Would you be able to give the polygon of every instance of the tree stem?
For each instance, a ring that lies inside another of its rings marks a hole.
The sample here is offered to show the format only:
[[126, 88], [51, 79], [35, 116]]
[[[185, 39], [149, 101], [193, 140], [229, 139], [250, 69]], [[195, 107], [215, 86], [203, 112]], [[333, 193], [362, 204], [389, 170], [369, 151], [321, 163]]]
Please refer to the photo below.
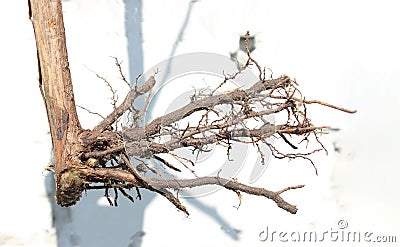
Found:
[[[60, 174], [67, 169], [75, 166], [76, 162], [80, 162], [76, 157], [81, 147], [78, 143], [78, 136], [82, 129], [78, 119], [75, 103], [67, 52], [66, 41], [62, 10], [62, 5], [61, 0], [29, 0], [30, 16], [34, 30], [38, 57], [39, 85], [45, 103], [49, 124], [53, 148], [55, 172], [57, 184], [62, 183]], [[59, 197], [59, 190], [55, 196]]]

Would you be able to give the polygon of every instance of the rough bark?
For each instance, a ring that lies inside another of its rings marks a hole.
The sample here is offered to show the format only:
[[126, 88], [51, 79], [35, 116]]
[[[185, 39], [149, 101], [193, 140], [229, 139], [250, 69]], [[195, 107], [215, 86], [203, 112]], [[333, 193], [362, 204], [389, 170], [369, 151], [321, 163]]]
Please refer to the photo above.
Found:
[[[240, 192], [266, 197], [274, 202], [281, 208], [291, 213], [296, 213], [298, 208], [282, 199], [281, 194], [287, 190], [300, 188], [304, 185], [291, 186], [275, 192], [242, 184], [233, 178], [209, 177], [169, 180], [145, 177], [131, 161], [132, 157], [146, 166], [146, 159], [156, 159], [168, 168], [178, 171], [180, 170], [156, 155], [160, 153], [172, 154], [173, 149], [191, 147], [201, 152], [208, 143], [223, 143], [229, 146], [231, 142], [241, 142], [255, 145], [266, 144], [276, 158], [301, 158], [309, 160], [308, 155], [318, 150], [303, 154], [299, 153], [284, 154], [268, 143], [262, 142], [267, 138], [276, 135], [293, 148], [297, 148], [284, 135], [294, 135], [306, 138], [313, 134], [318, 142], [317, 131], [328, 128], [326, 126], [314, 127], [306, 116], [306, 104], [319, 104], [350, 113], [354, 112], [319, 101], [305, 101], [297, 87], [297, 83], [286, 76], [267, 80], [261, 68], [248, 52], [249, 58], [243, 70], [251, 63], [255, 64], [260, 71], [259, 80], [247, 89], [238, 89], [227, 93], [206, 95], [141, 127], [137, 124], [123, 132], [113, 131], [112, 125], [116, 123], [123, 113], [128, 111], [139, 116], [142, 112], [131, 107], [139, 95], [147, 94], [148, 98], [156, 80], [152, 75], [142, 86], [136, 86], [132, 88], [122, 103], [92, 130], [82, 129], [77, 115], [70, 72], [69, 68], [61, 0], [29, 0], [29, 16], [33, 24], [38, 55], [39, 86], [46, 107], [52, 141], [54, 157], [53, 161], [56, 184], [56, 203], [62, 206], [70, 206], [79, 201], [83, 191], [89, 189], [104, 189], [110, 204], [116, 205], [118, 191], [133, 202], [133, 198], [124, 190], [136, 187], [139, 198], [138, 188], [144, 188], [160, 194], [188, 215], [187, 210], [169, 190], [190, 187], [209, 185], [217, 185], [236, 192], [240, 198]], [[188, 126], [183, 129], [176, 128], [172, 125], [196, 112], [204, 112], [203, 119], [195, 126]], [[236, 106], [237, 110], [229, 113], [212, 122], [208, 121], [209, 114], [215, 113], [220, 105]], [[264, 116], [286, 111], [288, 118], [287, 122], [277, 125], [266, 122]], [[264, 125], [257, 128], [249, 128], [244, 121], [250, 119], [264, 120]], [[108, 189], [113, 189], [116, 196], [113, 204], [108, 195]], [[167, 142], [157, 142], [153, 140], [160, 136], [170, 137]], [[267, 108], [256, 111], [253, 105], [256, 101]], [[103, 183], [103, 186], [93, 185], [93, 183]], [[269, 103], [269, 99], [275, 100], [273, 104]]]
[[72, 168], [80, 165], [79, 153], [82, 153], [82, 147], [79, 142], [78, 136], [82, 131], [77, 114], [74, 98], [73, 87], [69, 67], [64, 26], [62, 12], [62, 6], [61, 1], [37, 0], [29, 0], [30, 13], [30, 17], [34, 27], [38, 58], [39, 81], [39, 85], [45, 104], [49, 123], [54, 156], [54, 163], [57, 185], [57, 190], [56, 194], [57, 202], [62, 205], [70, 205], [79, 198], [82, 191], [80, 188], [83, 182], [79, 177], [79, 173]]

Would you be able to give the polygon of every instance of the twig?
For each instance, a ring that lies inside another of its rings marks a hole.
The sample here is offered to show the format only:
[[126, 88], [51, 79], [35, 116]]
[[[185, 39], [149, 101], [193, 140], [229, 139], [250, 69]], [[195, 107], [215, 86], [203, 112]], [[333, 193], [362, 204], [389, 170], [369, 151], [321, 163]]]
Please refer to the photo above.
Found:
[[115, 65], [116, 65], [119, 71], [121, 78], [130, 89], [131, 87], [130, 83], [127, 80], [122, 70], [121, 64], [123, 63], [119, 61], [117, 57], [112, 57], [115, 61]]
[[[321, 101], [317, 100], [304, 100], [294, 97], [291, 98], [291, 99], [296, 101], [301, 102], [305, 104], [317, 104], [325, 106], [341, 111], [348, 113], [353, 114], [357, 112], [357, 110], [352, 110], [337, 106]], [[276, 99], [286, 99], [286, 97], [279, 96], [275, 96], [271, 95], [270, 97]]]
[[97, 158], [106, 156], [112, 154], [116, 154], [123, 151], [125, 146], [121, 145], [119, 146], [118, 146], [101, 151], [96, 151], [84, 153], [82, 157], [85, 159], [92, 158]]
[[93, 112], [86, 108], [78, 105], [75, 105], [78, 107], [86, 111], [91, 114], [96, 115], [102, 118], [103, 119], [105, 119], [105, 117], [104, 117], [100, 114], [96, 112]]
[[[313, 126], [307, 115], [307, 104], [318, 104], [351, 113], [355, 112], [320, 101], [313, 100], [309, 101], [305, 100], [295, 81], [286, 76], [275, 79], [265, 80], [265, 71], [251, 56], [246, 43], [248, 59], [243, 69], [248, 68], [251, 64], [255, 64], [259, 71], [259, 80], [247, 89], [238, 89], [216, 95], [213, 94], [228, 81], [234, 78], [243, 71], [238, 71], [230, 76], [226, 76], [223, 82], [210, 94], [196, 93], [190, 103], [161, 117], [155, 119], [149, 123], [140, 127], [137, 121], [145, 112], [150, 101], [151, 91], [155, 84], [154, 76], [150, 77], [142, 86], [135, 85], [128, 94], [120, 106], [114, 107], [114, 111], [101, 121], [82, 142], [93, 146], [90, 152], [85, 152], [80, 156], [83, 160], [91, 158], [116, 159], [119, 165], [105, 168], [89, 167], [91, 176], [90, 181], [106, 182], [105, 187], [114, 189], [115, 195], [113, 204], [117, 205], [118, 191], [132, 201], [134, 200], [123, 190], [128, 183], [135, 187], [140, 198], [138, 188], [145, 188], [161, 195], [166, 198], [179, 209], [187, 214], [187, 210], [178, 199], [178, 193], [180, 189], [208, 185], [217, 185], [233, 191], [239, 196], [239, 207], [242, 201], [241, 192], [265, 197], [272, 200], [281, 208], [293, 214], [297, 212], [297, 208], [284, 200], [280, 195], [286, 191], [304, 187], [304, 185], [291, 186], [275, 192], [242, 184], [235, 179], [229, 179], [218, 177], [198, 177], [191, 179], [178, 179], [168, 180], [160, 177], [152, 178], [145, 176], [147, 171], [159, 174], [149, 166], [143, 159], [157, 159], [164, 166], [176, 171], [182, 171], [155, 154], [163, 153], [170, 154], [179, 161], [188, 169], [194, 173], [182, 160], [194, 164], [191, 160], [175, 155], [172, 151], [178, 148], [193, 147], [197, 154], [206, 150], [207, 145], [212, 144], [222, 145], [228, 148], [228, 158], [232, 142], [237, 142], [255, 145], [261, 156], [261, 161], [264, 166], [265, 158], [261, 148], [266, 145], [277, 159], [304, 159], [310, 162], [313, 166], [317, 175], [317, 169], [313, 161], [309, 156], [316, 152], [326, 149], [320, 141], [318, 136], [324, 128], [328, 130], [329, 126]], [[294, 136], [302, 137], [308, 149], [309, 136], [313, 134], [322, 148], [302, 153], [283, 153], [274, 146], [266, 141], [267, 137], [279, 137], [294, 150], [299, 148], [288, 139]], [[115, 131], [105, 131], [127, 111], [132, 114], [133, 120], [136, 124], [124, 129], [123, 133]], [[144, 109], [133, 109], [133, 103], [137, 97], [147, 93]], [[204, 111], [199, 121], [191, 121], [181, 127], [180, 121], [190, 117], [195, 113]], [[274, 114], [287, 114], [287, 118], [278, 123], [270, 123], [267, 117]], [[139, 166], [144, 166], [143, 174], [138, 166], [133, 165], [130, 161], [129, 157], [140, 162]], [[123, 81], [127, 82], [122, 72], [119, 61], [115, 59]], [[248, 123], [253, 120], [257, 122], [255, 127], [250, 127]], [[172, 189], [178, 191], [176, 196], [171, 193]], [[105, 196], [109, 197], [107, 189]], [[189, 123], [196, 123], [192, 127]]]
[[[190, 188], [208, 185], [217, 185], [236, 192], [241, 191], [245, 193], [268, 198], [275, 202], [277, 206], [293, 214], [297, 212], [297, 207], [287, 202], [280, 196], [283, 192], [304, 187], [304, 185], [291, 186], [287, 188], [275, 192], [261, 188], [254, 187], [243, 184], [236, 181], [218, 177], [200, 177], [192, 179], [177, 179], [171, 180], [151, 178], [145, 178], [138, 173], [132, 164], [128, 163], [127, 164], [135, 175], [123, 170], [117, 171], [107, 168], [85, 168], [88, 174], [92, 174], [92, 176], [101, 177], [104, 179], [110, 179], [128, 182], [134, 182], [134, 186], [147, 188], [161, 194], [173, 203], [178, 208], [187, 214], [189, 214], [185, 207], [180, 203], [178, 199], [165, 189], [173, 189]], [[137, 178], [138, 176], [141, 181], [139, 184]], [[123, 158], [126, 163], [127, 158]]]
[[[280, 78], [262, 82], [258, 82], [248, 89], [244, 90], [237, 90], [219, 95], [214, 95], [191, 102], [185, 106], [163, 116], [155, 119], [144, 127], [124, 130], [125, 135], [131, 139], [128, 140], [139, 140], [150, 137], [160, 131], [162, 126], [167, 126], [184, 118], [195, 112], [213, 107], [217, 105], [228, 104], [233, 104], [241, 101], [247, 98], [250, 98], [257, 93], [273, 88], [279, 85], [283, 86], [290, 82], [290, 77], [282, 77]], [[276, 111], [267, 110], [259, 112], [259, 115], [276, 113]], [[286, 109], [285, 104], [279, 107], [279, 109]], [[104, 125], [103, 123], [98, 125]]]
[[111, 113], [92, 130], [95, 132], [102, 132], [114, 123], [116, 119], [117, 119], [123, 115], [125, 111], [127, 111], [132, 105], [132, 104], [137, 97], [145, 93], [146, 93], [152, 89], [156, 82], [154, 76], [150, 76], [148, 80], [141, 86], [136, 87], [129, 92], [121, 105], [118, 107]]
[[167, 199], [179, 209], [182, 211], [187, 215], [189, 215], [189, 214], [187, 210], [181, 203], [177, 197], [176, 197], [170, 192], [163, 188], [156, 186], [153, 185], [153, 181], [152, 180], [142, 176], [130, 162], [128, 158], [124, 155], [122, 155], [122, 158], [127, 166], [130, 170], [134, 177], [141, 183], [141, 187], [144, 187], [157, 193], [163, 196]]
[[[230, 180], [219, 177], [198, 177], [200, 178], [191, 179], [169, 180], [151, 179], [152, 184], [160, 188], [172, 188], [170, 189], [190, 188], [207, 185], [217, 185], [233, 191], [241, 191], [245, 193], [259, 196], [263, 196], [274, 201], [279, 207], [293, 214], [297, 213], [297, 207], [293, 205], [286, 202], [280, 195], [285, 189], [281, 190], [277, 192], [270, 191], [263, 188], [259, 188], [246, 185], [233, 180]], [[291, 189], [295, 189], [304, 187], [304, 185], [299, 185], [290, 187]]]

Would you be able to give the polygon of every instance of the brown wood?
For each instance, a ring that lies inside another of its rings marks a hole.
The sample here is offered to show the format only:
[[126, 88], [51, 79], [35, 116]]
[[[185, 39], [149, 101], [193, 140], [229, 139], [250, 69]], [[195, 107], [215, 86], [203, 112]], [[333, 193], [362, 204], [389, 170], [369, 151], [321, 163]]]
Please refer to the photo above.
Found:
[[[64, 203], [62, 196], [65, 192], [59, 191], [61, 188], [68, 189], [61, 176], [67, 169], [75, 166], [80, 163], [77, 153], [81, 150], [78, 140], [78, 136], [82, 131], [78, 118], [75, 105], [73, 89], [69, 67], [64, 26], [62, 12], [62, 7], [61, 0], [29, 0], [30, 11], [29, 12], [33, 24], [38, 54], [39, 74], [39, 85], [44, 99], [49, 123], [54, 155], [53, 160], [56, 174], [57, 190], [56, 196], [58, 202]], [[67, 179], [66, 181], [71, 184], [78, 183], [79, 185], [79, 180]]]
[[[78, 120], [68, 59], [61, 0], [29, 0], [29, 16], [33, 24], [38, 55], [39, 86], [45, 104], [49, 123], [53, 149], [56, 184], [56, 203], [62, 206], [74, 205], [81, 197], [83, 191], [91, 188], [91, 183], [103, 183], [106, 196], [110, 188], [119, 189], [124, 196], [134, 201], [123, 189], [144, 188], [160, 194], [188, 215], [188, 212], [175, 195], [168, 190], [214, 184], [236, 192], [241, 199], [239, 191], [265, 197], [273, 201], [281, 208], [291, 213], [296, 213], [298, 209], [281, 198], [281, 194], [288, 190], [302, 188], [302, 185], [288, 187], [275, 192], [242, 184], [233, 179], [226, 179], [218, 177], [198, 177], [193, 179], [168, 181], [164, 179], [151, 179], [139, 172], [128, 157], [133, 156], [137, 160], [154, 158], [157, 153], [171, 153], [173, 149], [191, 147], [200, 151], [207, 144], [224, 142], [230, 145], [231, 141], [242, 141], [237, 137], [248, 138], [243, 143], [256, 144], [275, 134], [279, 134], [290, 147], [296, 148], [283, 134], [287, 134], [301, 136], [306, 139], [313, 133], [322, 148], [306, 153], [282, 153], [270, 144], [268, 146], [276, 158], [300, 158], [308, 160], [315, 167], [308, 155], [323, 149], [322, 143], [318, 139], [317, 131], [322, 131], [326, 126], [314, 127], [306, 116], [306, 104], [319, 104], [350, 113], [355, 112], [319, 101], [306, 101], [298, 90], [296, 82], [285, 76], [275, 79], [266, 80], [261, 68], [247, 51], [249, 59], [243, 70], [251, 63], [256, 64], [259, 71], [259, 80], [246, 90], [241, 89], [198, 99], [145, 125], [125, 129], [123, 133], [113, 130], [113, 126], [126, 110], [134, 113], [131, 106], [137, 97], [147, 94], [148, 100], [156, 81], [153, 75], [142, 85], [133, 87], [121, 105], [112, 112], [92, 130], [83, 130]], [[166, 128], [194, 113], [200, 111], [213, 112], [215, 107], [224, 104], [235, 105], [240, 107], [231, 117], [221, 115], [219, 120], [208, 123], [199, 122], [197, 126], [184, 129], [174, 129], [174, 135]], [[280, 125], [267, 123], [258, 129], [249, 129], [244, 122], [249, 119], [261, 119], [265, 116], [286, 111], [289, 119]], [[254, 102], [264, 103], [268, 99], [273, 99], [275, 103], [271, 107], [258, 111], [250, 105]], [[169, 142], [161, 143], [153, 141], [155, 136], [164, 135], [173, 139]], [[199, 133], [205, 133], [213, 129], [212, 135], [199, 137]], [[171, 168], [165, 160], [158, 158], [164, 165]], [[118, 164], [105, 166], [111, 160]], [[122, 78], [128, 84], [120, 69]]]

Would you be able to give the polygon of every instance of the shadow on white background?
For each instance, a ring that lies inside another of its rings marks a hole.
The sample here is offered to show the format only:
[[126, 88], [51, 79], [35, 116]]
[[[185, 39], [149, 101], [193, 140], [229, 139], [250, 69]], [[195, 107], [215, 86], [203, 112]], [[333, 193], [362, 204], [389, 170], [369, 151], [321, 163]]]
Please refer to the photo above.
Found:
[[[329, 4], [318, 1], [287, 1], [283, 2], [261, 1], [198, 1], [194, 3], [178, 1], [163, 1], [71, 0], [64, 3], [66, 30], [71, 69], [77, 104], [106, 115], [112, 108], [109, 99], [110, 93], [90, 70], [108, 78], [122, 95], [126, 89], [118, 81], [119, 76], [110, 55], [120, 58], [131, 79], [169, 56], [192, 52], [214, 52], [225, 55], [237, 49], [238, 36], [248, 30], [256, 35], [257, 42], [254, 57], [274, 71], [274, 77], [284, 73], [296, 78], [307, 97], [359, 110], [356, 115], [350, 115], [317, 106], [310, 106], [308, 111], [317, 126], [328, 124], [342, 130], [327, 137], [326, 142], [331, 155], [316, 160], [321, 176], [315, 177], [311, 165], [301, 162], [272, 161], [263, 177], [255, 184], [270, 189], [280, 189], [289, 185], [306, 184], [304, 189], [289, 192], [283, 197], [299, 207], [297, 216], [284, 212], [268, 200], [245, 195], [241, 208], [237, 210], [238, 199], [234, 193], [222, 191], [192, 202], [184, 201], [192, 215], [188, 219], [164, 199], [142, 191], [144, 200], [131, 204], [122, 199], [118, 208], [111, 208], [98, 201], [103, 192], [88, 192], [77, 205], [65, 210], [63, 217], [69, 217], [71, 223], [63, 234], [70, 246], [140, 246], [188, 246], [216, 245], [221, 246], [264, 246], [272, 242], [259, 242], [259, 233], [267, 228], [286, 231], [322, 231], [337, 227], [338, 220], [343, 219], [349, 223], [347, 230], [358, 231], [372, 230], [375, 235], [399, 235], [399, 200], [397, 196], [399, 168], [397, 158], [399, 134], [395, 127], [400, 118], [397, 108], [400, 104], [398, 95], [400, 72], [398, 60], [400, 56], [397, 5], [395, 1], [338, 1]], [[0, 233], [0, 246], [55, 246], [56, 241], [52, 224], [52, 216], [45, 188], [43, 170], [49, 160], [50, 140], [45, 111], [38, 88], [35, 44], [25, 1], [9, 1], [1, 4], [0, 11], [2, 34], [0, 45], [2, 75], [1, 106], [3, 116], [0, 125], [2, 132], [2, 171], [0, 178], [2, 193]], [[100, 120], [80, 110], [79, 115], [85, 128], [91, 127]], [[191, 15], [185, 25], [189, 8]], [[334, 147], [340, 149], [339, 153], [333, 151]], [[334, 246], [338, 243], [324, 242]]]

